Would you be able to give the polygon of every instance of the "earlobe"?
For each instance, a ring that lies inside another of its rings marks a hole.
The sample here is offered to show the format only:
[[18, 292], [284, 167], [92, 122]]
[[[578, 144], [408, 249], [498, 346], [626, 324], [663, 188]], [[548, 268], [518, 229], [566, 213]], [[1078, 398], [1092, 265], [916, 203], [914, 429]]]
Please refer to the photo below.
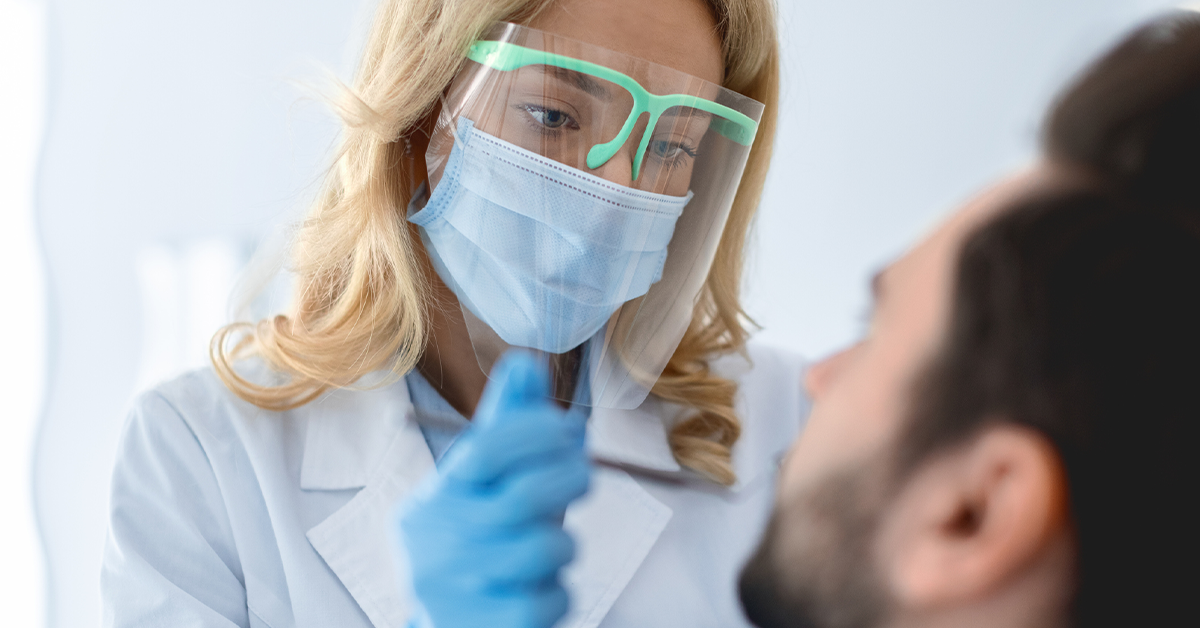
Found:
[[891, 579], [901, 602], [916, 608], [932, 608], [985, 597], [999, 589], [1033, 563], [1058, 536], [1066, 524], [1066, 480], [1055, 448], [1038, 432], [1009, 424], [1000, 424], [988, 428], [967, 444], [941, 455], [917, 472], [901, 495], [896, 513], [909, 521], [897, 521], [896, 534], [886, 541], [896, 550], [892, 553]]

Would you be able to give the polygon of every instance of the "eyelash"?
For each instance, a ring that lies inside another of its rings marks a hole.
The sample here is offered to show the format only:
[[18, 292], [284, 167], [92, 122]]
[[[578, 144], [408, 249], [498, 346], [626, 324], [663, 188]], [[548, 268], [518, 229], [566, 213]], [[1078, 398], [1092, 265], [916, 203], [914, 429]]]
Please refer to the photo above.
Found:
[[[569, 114], [560, 110], [538, 105], [526, 104], [514, 105], [514, 107], [528, 115], [524, 118], [527, 124], [534, 130], [544, 135], [552, 137], [560, 135], [565, 128], [576, 131], [580, 128], [578, 122]], [[670, 142], [666, 140], [656, 140], [652, 139], [649, 148], [652, 152], [655, 142], [668, 142], [672, 149], [678, 149], [690, 159], [697, 158], [698, 152], [696, 148], [681, 142]], [[561, 127], [550, 127], [536, 118], [537, 114], [555, 113], [564, 116], [567, 120]], [[663, 159], [675, 160], [682, 159], [682, 155]]]
[[[657, 142], [668, 142], [671, 146], [672, 149], [677, 149], [681, 151], [690, 158], [693, 159], [698, 155], [698, 151], [693, 147], [681, 142], [670, 142], [667, 140], [655, 140], [651, 139], [651, 146]], [[679, 159], [682, 157], [674, 157], [673, 159]]]
[[[527, 124], [534, 130], [549, 136], [555, 136], [562, 133], [564, 127], [571, 130], [578, 130], [579, 126], [572, 116], [563, 111], [547, 107], [536, 105], [527, 104], [525, 105], [515, 105], [517, 109], [527, 114], [525, 118]], [[568, 120], [562, 126], [556, 127], [551, 127], [540, 121], [535, 117], [535, 113], [555, 113], [563, 116]]]

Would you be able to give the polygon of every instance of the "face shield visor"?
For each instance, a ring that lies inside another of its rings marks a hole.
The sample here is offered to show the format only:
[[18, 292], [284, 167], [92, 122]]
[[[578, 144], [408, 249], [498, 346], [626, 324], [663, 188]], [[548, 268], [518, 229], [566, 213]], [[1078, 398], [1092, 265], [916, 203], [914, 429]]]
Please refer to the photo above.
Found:
[[511, 347], [540, 353], [550, 365], [557, 398], [583, 405], [630, 410], [642, 404], [685, 333], [720, 241], [764, 106], [720, 86], [653, 63], [518, 25], [501, 24], [470, 47], [467, 63], [448, 90], [428, 147], [429, 197], [410, 206], [408, 219], [417, 225], [436, 272], [458, 297], [479, 365], [486, 372]]

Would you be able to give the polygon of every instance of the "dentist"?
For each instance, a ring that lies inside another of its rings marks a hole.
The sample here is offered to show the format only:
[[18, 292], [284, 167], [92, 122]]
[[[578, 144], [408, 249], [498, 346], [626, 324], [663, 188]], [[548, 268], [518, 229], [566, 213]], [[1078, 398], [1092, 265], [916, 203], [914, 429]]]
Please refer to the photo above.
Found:
[[[285, 315], [226, 328], [212, 341], [213, 367], [158, 386], [138, 399], [125, 430], [114, 472], [110, 529], [102, 576], [106, 626], [404, 626], [417, 619], [439, 626], [472, 625], [463, 616], [449, 615], [412, 578], [426, 569], [459, 569], [469, 581], [485, 566], [500, 577], [561, 576], [573, 605], [560, 626], [746, 626], [736, 598], [736, 577], [769, 516], [777, 462], [807, 417], [798, 357], [749, 344], [738, 296], [744, 249], [770, 156], [778, 87], [778, 53], [771, 0], [382, 0], [355, 80], [338, 104], [346, 124], [338, 158], [295, 243], [296, 303]], [[512, 425], [495, 418], [498, 400], [480, 400], [491, 372], [512, 392], [514, 372], [498, 362], [512, 348], [549, 376], [541, 413]], [[499, 551], [503, 540], [471, 539], [471, 524], [538, 513], [539, 551]], [[480, 452], [464, 431], [531, 429], [544, 438], [512, 438], [507, 449]], [[497, 625], [552, 625], [567, 610], [552, 592], [544, 606]], [[397, 504], [421, 515], [407, 521], [408, 551], [390, 552]], [[520, 463], [526, 453], [558, 461], [536, 473]], [[502, 562], [501, 556], [551, 556], [541, 565]], [[444, 561], [443, 550], [474, 558], [470, 565]], [[550, 443], [546, 451], [521, 450], [528, 443]], [[586, 488], [586, 498], [560, 509]]]

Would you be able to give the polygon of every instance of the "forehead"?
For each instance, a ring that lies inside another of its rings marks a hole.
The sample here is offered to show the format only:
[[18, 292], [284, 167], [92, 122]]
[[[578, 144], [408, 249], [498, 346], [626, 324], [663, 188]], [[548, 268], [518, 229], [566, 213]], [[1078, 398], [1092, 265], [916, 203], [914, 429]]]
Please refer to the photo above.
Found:
[[949, 323], [953, 286], [959, 252], [966, 238], [986, 222], [1030, 197], [1062, 186], [1067, 179], [1059, 168], [1040, 163], [1031, 168], [1004, 179], [973, 198], [908, 253], [887, 268], [883, 275], [883, 288], [878, 311], [887, 324], [880, 327], [881, 341], [910, 356], [931, 354], [941, 342]]
[[723, 62], [720, 39], [712, 12], [705, 0], [557, 0], [530, 21], [528, 26], [649, 61], [718, 84], [723, 80]]
[[[600, 101], [626, 107], [631, 105], [632, 93], [619, 85], [587, 73], [556, 66], [538, 64], [523, 67], [509, 75], [500, 76], [500, 80], [511, 79], [517, 87], [523, 85], [536, 89], [553, 89], [572, 88]], [[675, 75], [666, 80], [655, 80], [655, 75], [619, 68], [652, 93], [661, 94], [683, 93], [714, 101], [718, 98], [719, 86], [690, 79], [681, 82]], [[674, 106], [662, 113], [664, 117], [700, 117], [706, 120], [711, 118], [712, 114], [696, 108], [685, 106]]]
[[960, 248], [967, 237], [990, 219], [1035, 195], [1068, 186], [1078, 175], [1060, 166], [1046, 162], [1039, 162], [1033, 166], [1003, 179], [976, 195], [935, 229], [932, 233], [888, 268], [886, 275], [914, 279], [921, 275], [939, 278], [941, 287], [947, 287]]

